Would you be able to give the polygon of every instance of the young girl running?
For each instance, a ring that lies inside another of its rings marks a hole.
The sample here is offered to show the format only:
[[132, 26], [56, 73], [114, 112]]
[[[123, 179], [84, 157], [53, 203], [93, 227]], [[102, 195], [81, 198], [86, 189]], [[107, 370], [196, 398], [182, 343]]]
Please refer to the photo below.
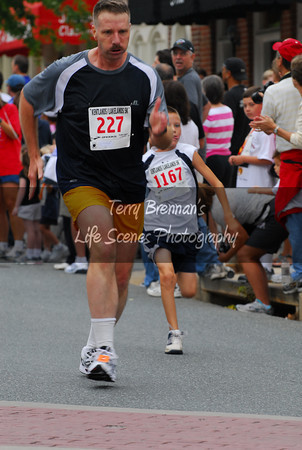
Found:
[[181, 122], [178, 112], [172, 108], [168, 108], [169, 116], [169, 122], [173, 130], [173, 138], [169, 147], [163, 150], [153, 147], [143, 156], [147, 182], [148, 191], [145, 202], [144, 241], [144, 246], [148, 255], [156, 264], [159, 271], [162, 301], [169, 327], [168, 340], [165, 350], [166, 354], [182, 354], [182, 333], [179, 329], [174, 294], [175, 285], [177, 280], [183, 297], [192, 297], [196, 294], [197, 280], [195, 262], [195, 257], [201, 240], [198, 233], [197, 198], [197, 183], [194, 168], [214, 187], [224, 212], [224, 216], [230, 233], [236, 233], [241, 227], [234, 217], [229, 206], [223, 185], [213, 173], [205, 164], [197, 152], [196, 148], [190, 145], [178, 143], [181, 132]]

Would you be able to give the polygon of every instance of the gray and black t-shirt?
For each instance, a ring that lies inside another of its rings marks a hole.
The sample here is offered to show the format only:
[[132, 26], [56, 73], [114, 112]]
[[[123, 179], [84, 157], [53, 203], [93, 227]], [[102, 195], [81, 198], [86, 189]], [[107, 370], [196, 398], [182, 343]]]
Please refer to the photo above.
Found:
[[156, 72], [149, 66], [129, 53], [124, 64], [119, 69], [112, 71], [101, 70], [91, 64], [88, 58], [88, 50], [56, 61], [27, 84], [24, 89], [25, 99], [34, 106], [35, 117], [45, 111], [58, 112], [56, 141], [58, 150], [57, 173], [59, 186], [63, 194], [73, 188], [86, 185], [99, 188], [111, 198], [127, 203], [136, 203], [144, 200], [145, 188], [145, 176], [142, 161], [144, 141], [144, 127], [148, 127], [148, 117], [158, 96], [162, 98], [161, 110], [166, 110], [162, 84]]

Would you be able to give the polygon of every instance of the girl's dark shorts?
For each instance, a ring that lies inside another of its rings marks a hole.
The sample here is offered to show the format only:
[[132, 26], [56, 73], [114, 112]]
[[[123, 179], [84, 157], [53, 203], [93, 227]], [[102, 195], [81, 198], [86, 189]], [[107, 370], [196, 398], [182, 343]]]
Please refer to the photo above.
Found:
[[196, 273], [196, 255], [198, 251], [196, 246], [198, 241], [198, 234], [190, 234], [186, 235], [178, 234], [164, 234], [161, 232], [144, 231], [144, 238], [143, 242], [144, 248], [150, 259], [155, 263], [154, 255], [158, 248], [164, 248], [170, 251], [173, 265], [175, 273], [179, 272], [192, 273]]

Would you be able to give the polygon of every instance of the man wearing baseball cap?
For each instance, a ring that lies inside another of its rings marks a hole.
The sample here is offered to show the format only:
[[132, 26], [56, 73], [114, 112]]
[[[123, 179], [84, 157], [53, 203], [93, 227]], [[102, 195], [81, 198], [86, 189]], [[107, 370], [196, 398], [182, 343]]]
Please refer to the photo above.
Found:
[[8, 94], [12, 97], [9, 103], [13, 103], [13, 98], [21, 91], [25, 84], [25, 80], [23, 76], [22, 75], [12, 74], [6, 81]]
[[[242, 83], [242, 81], [247, 80], [246, 67], [245, 63], [241, 58], [235, 57], [226, 58], [222, 68], [222, 77], [228, 88], [228, 89], [224, 96], [223, 103], [232, 109], [234, 120], [234, 129], [231, 141], [231, 145], [230, 149], [233, 155], [237, 155], [239, 150], [243, 144], [246, 137], [250, 131], [249, 120], [245, 114], [243, 107], [243, 94], [246, 88]], [[228, 187], [236, 187], [237, 171], [237, 167], [232, 165], [232, 176]]]
[[[279, 187], [276, 194], [275, 203], [275, 217], [285, 225], [289, 233], [289, 239], [292, 245], [292, 254], [294, 271], [291, 275], [291, 282], [283, 285], [283, 294], [289, 294], [295, 292], [298, 288], [302, 290], [302, 270], [301, 255], [302, 241], [301, 237], [302, 209], [301, 171], [300, 166], [302, 162], [301, 150], [297, 150], [298, 145], [296, 141], [284, 140], [279, 133], [282, 129], [291, 132], [297, 129], [296, 124], [301, 98], [299, 90], [295, 88], [291, 74], [291, 60], [302, 53], [302, 43], [296, 39], [288, 38], [281, 42], [274, 43], [273, 48], [277, 53], [274, 61], [281, 76], [280, 82], [267, 88], [264, 94], [262, 113], [250, 124], [257, 130], [265, 131], [269, 134], [273, 131], [276, 136], [276, 149], [280, 154], [281, 161]], [[270, 117], [275, 125], [273, 130], [268, 130], [262, 120], [263, 116], [266, 120]], [[301, 66], [298, 61], [297, 67], [301, 72]]]
[[[267, 88], [264, 95], [263, 102], [262, 115], [271, 117], [281, 128], [288, 130], [295, 130], [295, 126], [296, 122], [299, 104], [301, 100], [300, 94], [293, 84], [290, 69], [290, 63], [295, 56], [302, 53], [302, 46], [301, 42], [295, 39], [289, 38], [281, 42], [274, 43], [272, 48], [277, 52], [274, 62], [279, 71], [281, 78], [280, 82], [273, 85]], [[288, 142], [276, 135], [276, 150], [281, 153], [288, 150], [292, 149], [292, 145]]]
[[171, 49], [172, 55], [172, 61], [176, 72], [177, 80], [181, 82], [184, 86], [188, 95], [190, 101], [197, 105], [202, 121], [204, 121], [207, 115], [210, 106], [208, 100], [202, 92], [200, 79], [199, 76], [192, 66], [195, 58], [194, 47], [192, 43], [189, 40], [181, 38], [176, 41]]

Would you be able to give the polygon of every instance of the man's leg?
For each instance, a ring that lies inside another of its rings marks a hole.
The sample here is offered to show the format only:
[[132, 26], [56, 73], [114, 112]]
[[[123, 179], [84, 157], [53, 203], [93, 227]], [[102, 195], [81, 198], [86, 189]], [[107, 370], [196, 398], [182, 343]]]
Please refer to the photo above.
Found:
[[[81, 232], [81, 235], [88, 240], [87, 244], [90, 251], [90, 262], [87, 274], [87, 288], [88, 302], [92, 318], [109, 318], [116, 317], [118, 306], [118, 290], [115, 271], [116, 253], [116, 243], [108, 243], [107, 236], [111, 229], [113, 229], [113, 218], [108, 209], [104, 206], [96, 205], [98, 206], [90, 206], [84, 209], [79, 215], [77, 220], [77, 224]], [[92, 232], [94, 226], [94, 235]]]
[[90, 251], [90, 262], [87, 274], [87, 292], [88, 300], [91, 316], [91, 327], [87, 345], [82, 349], [81, 358], [80, 371], [85, 374], [90, 378], [102, 381], [115, 381], [116, 377], [116, 356], [113, 345], [114, 327], [119, 306], [118, 289], [115, 268], [116, 254], [116, 242], [109, 243], [108, 238], [108, 234], [113, 228], [113, 217], [107, 207], [100, 205], [86, 207], [79, 215], [77, 219], [77, 224], [80, 230], [82, 236], [86, 239], [88, 247]]

